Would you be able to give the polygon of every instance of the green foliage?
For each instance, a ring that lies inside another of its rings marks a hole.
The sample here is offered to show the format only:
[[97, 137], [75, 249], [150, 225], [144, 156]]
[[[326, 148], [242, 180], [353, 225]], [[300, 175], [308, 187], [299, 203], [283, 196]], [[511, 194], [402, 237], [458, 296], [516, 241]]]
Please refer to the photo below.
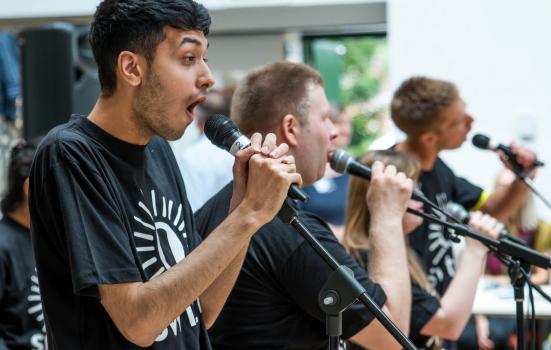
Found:
[[[353, 155], [360, 155], [365, 153], [370, 145], [380, 134], [379, 126], [386, 110], [386, 106], [377, 105], [373, 100], [381, 91], [388, 77], [387, 56], [387, 46], [386, 37], [380, 36], [353, 36], [355, 37], [325, 38], [316, 38], [305, 41], [306, 47], [306, 60], [321, 72], [326, 82], [326, 91], [333, 102], [340, 103], [350, 109], [354, 116], [352, 122], [352, 135], [351, 142], [348, 148]], [[333, 67], [321, 64], [332, 59], [327, 57], [315, 57], [320, 55], [335, 56], [338, 47], [343, 54], [338, 60], [333, 58], [333, 65], [340, 61], [341, 67]], [[338, 82], [334, 77], [335, 71], [339, 72]], [[325, 47], [325, 51], [313, 48]], [[333, 50], [327, 49], [332, 46]]]
[[354, 103], [361, 103], [366, 101], [377, 94], [380, 89], [380, 80], [373, 72], [370, 66], [375, 55], [381, 46], [381, 44], [385, 44], [384, 38], [361, 37], [363, 38], [349, 38], [342, 41], [346, 48], [346, 53], [343, 62], [343, 73], [341, 77], [341, 85], [343, 101], [346, 105]]

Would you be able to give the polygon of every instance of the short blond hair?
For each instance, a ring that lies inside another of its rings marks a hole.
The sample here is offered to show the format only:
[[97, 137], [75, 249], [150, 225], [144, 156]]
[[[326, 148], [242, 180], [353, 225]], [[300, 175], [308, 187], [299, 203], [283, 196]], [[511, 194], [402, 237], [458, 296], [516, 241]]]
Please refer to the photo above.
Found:
[[402, 83], [395, 93], [391, 103], [391, 117], [397, 127], [409, 136], [416, 136], [422, 133], [433, 129], [438, 122], [442, 111], [451, 106], [459, 97], [459, 93], [457, 87], [451, 82], [423, 77], [412, 77]]
[[315, 85], [323, 86], [323, 79], [317, 71], [304, 64], [288, 62], [279, 62], [263, 66], [251, 72], [238, 85], [232, 98], [231, 118], [244, 134], [249, 135], [255, 132], [265, 133], [274, 131], [274, 129], [285, 115], [291, 114], [298, 118], [299, 122], [303, 125], [307, 124], [308, 111], [310, 106], [309, 91]]

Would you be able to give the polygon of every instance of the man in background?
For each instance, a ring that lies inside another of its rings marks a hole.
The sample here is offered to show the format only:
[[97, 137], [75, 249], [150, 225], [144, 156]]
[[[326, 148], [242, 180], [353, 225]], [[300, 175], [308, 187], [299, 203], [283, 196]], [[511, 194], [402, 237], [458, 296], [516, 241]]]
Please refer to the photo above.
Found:
[[[479, 210], [503, 221], [512, 215], [521, 204], [528, 190], [524, 184], [517, 179], [503, 191], [490, 193], [462, 178], [455, 175], [439, 156], [441, 151], [459, 148], [466, 140], [474, 119], [466, 110], [466, 106], [456, 86], [451, 82], [423, 77], [413, 77], [403, 82], [394, 94], [391, 106], [391, 117], [400, 130], [406, 134], [407, 138], [393, 147], [397, 150], [411, 153], [417, 156], [421, 163], [421, 173], [418, 180], [420, 188], [427, 198], [445, 209], [447, 201], [458, 203], [468, 210]], [[425, 222], [409, 236], [412, 247], [420, 256], [423, 261], [430, 280], [440, 295], [446, 290], [455, 272], [455, 265], [452, 250], [452, 242], [448, 239], [444, 228], [440, 225]], [[512, 144], [511, 148], [517, 159], [527, 173], [531, 173], [533, 169], [532, 163], [535, 158], [535, 153]], [[505, 156], [501, 155], [502, 161], [510, 168]]]
[[17, 349], [44, 349], [44, 326], [38, 281], [35, 270], [35, 264], [31, 242], [29, 205], [28, 201], [30, 169], [36, 149], [36, 145], [20, 142], [12, 149], [7, 172], [7, 187], [0, 203], [3, 216], [0, 222], [0, 350]]
[[[244, 263], [234, 288], [217, 321], [209, 333], [216, 349], [327, 349], [326, 318], [318, 303], [318, 294], [333, 271], [296, 230], [277, 217], [259, 230], [251, 240]], [[335, 149], [331, 142], [338, 134], [330, 118], [330, 111], [320, 74], [306, 65], [287, 62], [280, 62], [264, 66], [252, 72], [238, 85], [233, 97], [231, 117], [246, 136], [257, 132], [274, 134], [288, 145], [305, 185], [311, 184], [324, 175], [328, 158]], [[411, 293], [401, 221], [412, 190], [412, 182], [402, 173], [397, 173], [394, 165], [384, 168], [381, 162], [373, 165], [372, 186], [366, 197], [373, 219], [369, 230], [372, 241], [368, 270], [370, 275], [348, 254], [324, 221], [316, 215], [299, 210], [299, 218], [304, 224], [337, 261], [353, 270], [355, 278], [366, 288], [367, 293], [406, 334], [408, 333]], [[355, 303], [343, 313], [343, 337], [371, 349], [397, 349], [402, 348], [363, 304]], [[199, 234], [209, 238], [214, 227], [225, 218], [231, 203], [231, 185], [227, 185], [196, 213]]]

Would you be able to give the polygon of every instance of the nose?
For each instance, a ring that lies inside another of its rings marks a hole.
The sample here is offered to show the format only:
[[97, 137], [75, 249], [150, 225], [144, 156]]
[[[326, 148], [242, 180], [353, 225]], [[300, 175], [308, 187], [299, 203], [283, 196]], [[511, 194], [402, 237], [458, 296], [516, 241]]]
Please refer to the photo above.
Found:
[[329, 132], [329, 137], [330, 141], [332, 141], [337, 138], [338, 134], [338, 131], [335, 125], [331, 120], [330, 118], [327, 118], [327, 128]]
[[204, 63], [204, 69], [201, 73], [197, 81], [197, 84], [200, 89], [207, 89], [213, 86], [215, 81], [211, 71], [206, 63]]

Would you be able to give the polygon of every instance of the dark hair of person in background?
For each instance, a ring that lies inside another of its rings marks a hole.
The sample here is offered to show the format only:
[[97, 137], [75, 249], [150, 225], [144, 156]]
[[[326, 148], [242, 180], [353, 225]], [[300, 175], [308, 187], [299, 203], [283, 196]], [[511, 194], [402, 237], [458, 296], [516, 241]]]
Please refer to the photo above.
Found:
[[146, 0], [142, 1], [121, 1], [105, 0], [97, 8], [90, 30], [89, 39], [96, 63], [103, 96], [108, 97], [115, 91], [117, 81], [115, 72], [118, 57], [121, 51], [127, 50], [143, 55], [149, 64], [153, 63], [156, 47], [165, 39], [164, 27], [168, 26], [183, 30], [196, 30], [201, 31], [207, 36], [211, 22], [210, 15], [204, 6], [193, 1]]
[[12, 148], [7, 174], [7, 183], [5, 191], [0, 202], [0, 209], [4, 215], [16, 209], [24, 201], [23, 184], [25, 180], [29, 177], [30, 170], [36, 149], [37, 144], [37, 140], [27, 143], [22, 140]]

